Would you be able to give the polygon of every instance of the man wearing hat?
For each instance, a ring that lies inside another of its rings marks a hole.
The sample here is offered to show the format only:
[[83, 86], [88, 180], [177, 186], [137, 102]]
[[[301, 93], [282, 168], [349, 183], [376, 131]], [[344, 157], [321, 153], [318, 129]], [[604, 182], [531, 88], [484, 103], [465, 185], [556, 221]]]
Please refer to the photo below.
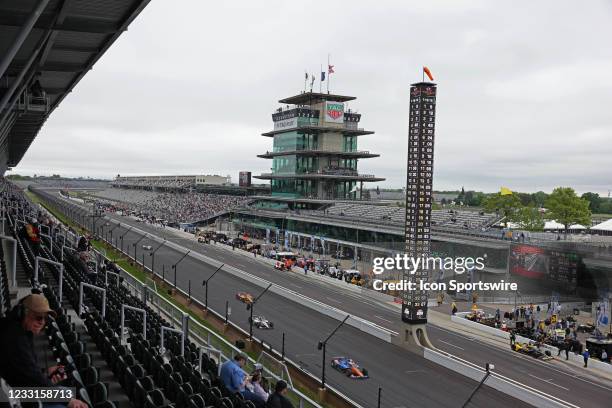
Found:
[[[48, 367], [48, 375], [44, 374], [38, 363], [34, 349], [33, 336], [41, 334], [46, 324], [48, 314], [56, 318], [56, 313], [49, 306], [48, 300], [41, 294], [31, 294], [22, 299], [11, 311], [7, 318], [3, 321], [0, 330], [0, 376], [12, 387], [53, 387], [59, 382], [66, 378], [65, 374], [57, 374], [58, 366]], [[68, 408], [88, 408], [84, 402], [74, 399], [68, 403]]]

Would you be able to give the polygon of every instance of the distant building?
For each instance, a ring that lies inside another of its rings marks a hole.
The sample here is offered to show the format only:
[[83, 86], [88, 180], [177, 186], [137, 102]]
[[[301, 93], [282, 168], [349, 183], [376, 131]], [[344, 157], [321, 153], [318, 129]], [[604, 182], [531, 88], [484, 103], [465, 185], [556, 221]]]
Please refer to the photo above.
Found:
[[361, 115], [345, 109], [345, 103], [357, 98], [347, 96], [308, 92], [280, 100], [287, 107], [279, 109], [272, 116], [275, 129], [261, 135], [273, 138], [272, 150], [257, 156], [272, 160], [271, 173], [265, 173], [254, 177], [271, 181], [271, 199], [299, 201], [303, 199], [318, 200], [342, 200], [363, 199], [363, 183], [381, 181], [385, 179], [372, 175], [360, 174], [357, 169], [358, 159], [378, 157], [378, 154], [358, 150], [358, 137], [375, 133], [358, 127]]
[[186, 192], [193, 191], [217, 194], [244, 195], [260, 195], [269, 194], [269, 187], [265, 185], [256, 185], [249, 183], [249, 185], [241, 186], [231, 183], [231, 176], [209, 175], [138, 176], [122, 176], [118, 175], [110, 185], [116, 188], [139, 189], [164, 192]]

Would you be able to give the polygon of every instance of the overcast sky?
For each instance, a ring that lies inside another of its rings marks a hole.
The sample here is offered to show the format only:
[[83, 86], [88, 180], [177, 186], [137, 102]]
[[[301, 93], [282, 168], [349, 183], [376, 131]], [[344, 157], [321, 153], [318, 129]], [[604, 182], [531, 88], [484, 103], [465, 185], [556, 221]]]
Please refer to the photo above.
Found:
[[359, 148], [380, 153], [382, 157], [360, 161], [359, 171], [387, 178], [379, 186], [401, 188], [405, 183], [410, 82], [421, 80], [421, 65], [429, 66], [438, 85], [434, 189], [440, 190], [461, 188], [492, 191], [503, 185], [519, 191], [550, 190], [556, 186], [572, 186], [580, 192], [595, 191], [607, 196], [612, 180], [612, 1], [520, 1], [507, 2], [475, 1], [241, 1], [221, 2], [153, 0], [51, 116], [14, 173], [107, 177], [143, 174], [230, 174], [236, 183], [240, 169], [258, 173], [269, 171], [272, 162], [255, 156], [271, 149], [272, 140], [259, 134], [272, 129], [271, 113], [279, 106], [277, 100], [303, 91], [305, 69], [318, 75], [320, 64], [326, 64], [328, 52], [335, 69], [329, 90], [359, 98], [348, 106], [362, 113], [361, 126], [377, 133], [359, 138]]

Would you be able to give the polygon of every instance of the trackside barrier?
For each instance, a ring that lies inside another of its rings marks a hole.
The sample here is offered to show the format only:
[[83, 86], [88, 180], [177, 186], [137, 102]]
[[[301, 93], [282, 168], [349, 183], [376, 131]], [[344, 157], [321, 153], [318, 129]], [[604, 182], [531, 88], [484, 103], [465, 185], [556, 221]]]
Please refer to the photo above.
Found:
[[[577, 406], [533, 388], [491, 371], [491, 373], [485, 382], [485, 384], [501, 392], [539, 408], [579, 408]], [[485, 374], [485, 370], [472, 363], [438, 350], [425, 349], [424, 357], [428, 360], [445, 367], [460, 374], [468, 377], [476, 381], [480, 381]]]
[[[330, 317], [341, 322], [348, 313], [351, 317], [347, 320], [346, 324], [355, 328], [390, 343], [393, 335], [397, 335], [397, 333], [371, 322], [318, 301], [305, 296], [292, 290], [274, 284], [269, 290], [273, 293]], [[265, 280], [256, 276], [243, 271], [229, 265], [224, 265], [221, 269], [230, 274], [254, 284], [262, 288], [266, 288], [271, 282]], [[193, 251], [189, 255], [192, 257], [211, 265], [216, 268], [220, 267], [224, 264], [197, 252]], [[184, 248], [170, 241], [166, 241], [166, 246], [179, 251], [184, 252]], [[149, 239], [159, 242], [163, 240], [155, 235], [149, 234]], [[141, 234], [147, 233], [135, 227], [132, 230]], [[113, 219], [111, 222], [117, 222]]]

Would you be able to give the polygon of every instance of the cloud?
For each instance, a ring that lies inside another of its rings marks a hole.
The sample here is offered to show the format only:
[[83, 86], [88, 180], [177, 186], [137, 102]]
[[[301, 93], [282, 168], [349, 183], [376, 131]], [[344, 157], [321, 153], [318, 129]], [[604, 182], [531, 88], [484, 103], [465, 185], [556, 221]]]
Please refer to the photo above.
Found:
[[271, 113], [278, 107], [277, 100], [304, 91], [304, 70], [317, 74], [329, 55], [337, 73], [331, 75], [330, 91], [359, 97], [348, 105], [363, 114], [361, 126], [377, 133], [359, 139], [359, 148], [379, 153], [382, 157], [359, 161], [360, 171], [388, 179], [380, 185], [399, 188], [405, 184], [410, 83], [421, 80], [421, 66], [428, 65], [439, 83], [434, 187], [438, 189], [465, 188], [492, 191], [505, 184], [515, 184], [525, 191], [549, 190], [558, 185], [573, 185], [579, 192], [595, 188], [603, 195], [609, 188], [609, 159], [612, 155], [612, 118], [607, 107], [612, 106], [612, 50], [608, 43], [612, 35], [612, 8], [607, 1], [593, 1], [583, 8], [568, 0], [500, 4], [486, 1], [442, 1], [412, 2], [380, 1], [328, 2], [244, 1], [207, 3], [183, 0], [179, 9], [171, 2], [151, 2], [52, 115], [14, 172], [113, 177], [120, 174], [177, 174], [187, 172], [231, 174], [235, 181], [240, 170], [251, 170], [254, 174], [269, 171], [270, 161], [255, 156], [271, 149], [272, 140], [259, 135], [272, 128]]

